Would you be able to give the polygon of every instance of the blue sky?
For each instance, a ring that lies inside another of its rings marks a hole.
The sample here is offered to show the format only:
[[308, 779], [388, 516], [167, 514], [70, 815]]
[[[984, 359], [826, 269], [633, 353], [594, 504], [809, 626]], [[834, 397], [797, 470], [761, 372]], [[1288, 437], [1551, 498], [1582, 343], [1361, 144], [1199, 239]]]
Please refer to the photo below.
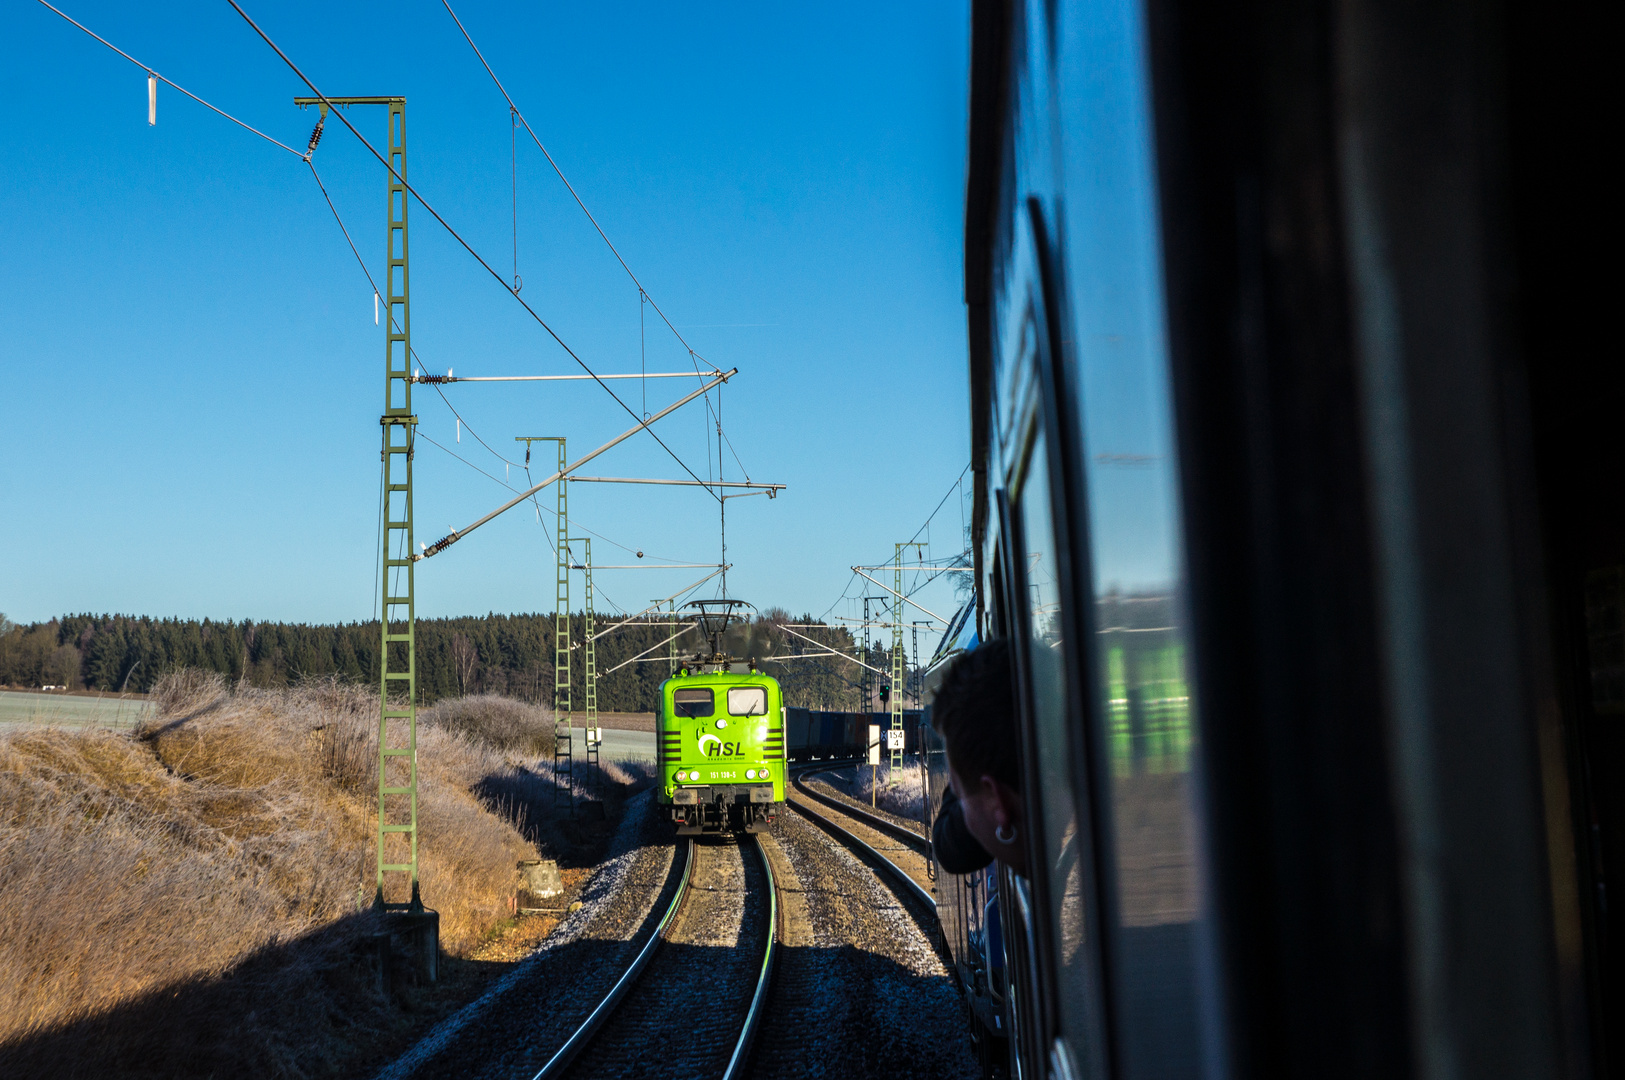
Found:
[[[309, 621], [365, 619], [373, 608], [383, 347], [369, 289], [304, 164], [161, 85], [153, 128], [147, 127], [145, 74], [36, 3], [8, 0], [0, 49], [7, 76], [7, 154], [0, 157], [0, 521], [0, 610], [21, 621], [77, 610]], [[741, 371], [723, 395], [725, 476], [788, 483], [785, 495], [729, 503], [730, 593], [757, 603], [822, 613], [850, 586], [850, 564], [890, 560], [893, 542], [914, 536], [967, 463], [968, 436], [961, 242], [968, 26], [965, 5], [519, 5], [465, 2], [457, 10], [526, 115], [649, 291], [706, 361]], [[326, 94], [405, 94], [411, 181], [504, 274], [514, 264], [508, 109], [440, 4], [244, 5]], [[518, 147], [518, 261], [525, 299], [599, 372], [640, 370], [639, 295], [532, 145]], [[69, 0], [63, 10], [184, 87], [302, 151], [314, 117], [290, 102], [304, 88], [223, 1], [137, 8]], [[425, 212], [412, 208], [413, 344], [430, 370], [474, 374], [572, 374], [575, 365]], [[418, 568], [420, 615], [542, 610], [551, 606], [551, 559], [533, 515], [518, 509]], [[517, 461], [514, 435], [566, 435], [574, 457], [628, 427], [627, 415], [590, 383], [523, 387], [460, 384], [446, 394], [488, 444]], [[716, 561], [716, 503], [696, 490], [575, 484], [571, 518], [650, 560]], [[384, 247], [384, 171], [348, 133], [332, 122], [314, 160], [364, 257], [378, 275]], [[502, 486], [430, 445], [417, 454], [417, 539], [430, 542], [508, 499]], [[506, 466], [472, 439], [433, 392], [420, 386], [414, 404], [425, 434], [500, 477]], [[634, 609], [700, 575], [668, 570], [602, 572], [595, 583], [613, 604]], [[653, 440], [639, 436], [583, 470], [598, 475], [683, 476]], [[661, 436], [703, 477], [715, 445], [699, 402], [660, 424]], [[649, 311], [640, 347], [650, 372], [688, 367], [687, 356]], [[955, 553], [966, 508], [954, 492], [929, 526], [933, 557]], [[384, 111], [353, 109], [351, 120], [381, 146]], [[680, 395], [677, 381], [648, 382], [650, 411]], [[594, 541], [597, 563], [638, 561], [605, 541]], [[952, 590], [944, 583], [919, 595], [945, 615]]]

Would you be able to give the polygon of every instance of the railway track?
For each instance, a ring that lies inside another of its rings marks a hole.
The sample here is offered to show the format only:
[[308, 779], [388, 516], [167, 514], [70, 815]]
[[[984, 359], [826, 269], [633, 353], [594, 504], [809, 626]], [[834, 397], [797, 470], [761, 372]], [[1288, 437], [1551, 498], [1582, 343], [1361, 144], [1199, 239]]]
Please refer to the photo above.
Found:
[[[532, 1080], [631, 1074], [649, 1051], [697, 1056], [681, 1063], [680, 1071], [697, 1075], [720, 1075], [726, 1080], [743, 1076], [766, 1006], [776, 954], [779, 892], [770, 861], [754, 837], [742, 844], [689, 839], [683, 850], [684, 866], [677, 888], [655, 931], [602, 1000]], [[727, 979], [729, 973], [748, 976], [749, 996], [742, 1010], [729, 1010], [714, 981]], [[706, 984], [704, 1030], [696, 1029], [694, 987]], [[760, 950], [752, 953], [739, 949], [752, 934], [762, 939]], [[731, 928], [735, 940], [710, 941], [720, 930], [725, 936]], [[747, 895], [756, 892], [759, 906], [753, 914]], [[694, 970], [696, 957], [704, 957], [705, 971]], [[744, 859], [744, 846], [755, 853], [755, 861]]]
[[[925, 839], [896, 834], [858, 807], [850, 807], [794, 776], [785, 789], [789, 812], [780, 817], [767, 848], [780, 870], [785, 948], [775, 977], [770, 1015], [752, 1058], [753, 1074], [774, 1080], [811, 1080], [836, 1075], [857, 1080], [891, 1080], [900, 1076], [975, 1077], [979, 1070], [962, 1022], [962, 1005], [925, 876]], [[830, 766], [808, 767], [807, 776]]]
[[932, 890], [929, 841], [917, 832], [863, 808], [812, 788], [806, 779], [841, 766], [815, 766], [803, 769], [792, 776], [792, 792], [787, 792], [786, 804], [849, 847], [855, 848], [901, 885], [907, 893], [931, 915], [934, 924], [936, 905]]

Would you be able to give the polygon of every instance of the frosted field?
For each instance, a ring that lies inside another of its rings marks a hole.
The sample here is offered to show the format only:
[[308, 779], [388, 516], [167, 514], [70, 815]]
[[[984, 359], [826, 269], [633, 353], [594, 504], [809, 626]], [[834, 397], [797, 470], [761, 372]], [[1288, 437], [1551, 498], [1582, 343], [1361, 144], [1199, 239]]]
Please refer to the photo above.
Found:
[[0, 723], [13, 723], [64, 726], [86, 726], [131, 727], [151, 712], [152, 706], [146, 701], [135, 699], [101, 698], [54, 693], [11, 691], [0, 691]]

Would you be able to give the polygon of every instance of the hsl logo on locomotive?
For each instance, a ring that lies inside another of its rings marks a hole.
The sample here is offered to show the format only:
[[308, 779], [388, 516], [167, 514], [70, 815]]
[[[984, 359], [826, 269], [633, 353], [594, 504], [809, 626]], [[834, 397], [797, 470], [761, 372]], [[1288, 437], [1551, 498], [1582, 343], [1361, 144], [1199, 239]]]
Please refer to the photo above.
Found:
[[744, 757], [745, 753], [740, 742], [725, 742], [719, 737], [710, 733], [702, 733], [699, 737], [699, 749], [707, 758], [724, 757]]

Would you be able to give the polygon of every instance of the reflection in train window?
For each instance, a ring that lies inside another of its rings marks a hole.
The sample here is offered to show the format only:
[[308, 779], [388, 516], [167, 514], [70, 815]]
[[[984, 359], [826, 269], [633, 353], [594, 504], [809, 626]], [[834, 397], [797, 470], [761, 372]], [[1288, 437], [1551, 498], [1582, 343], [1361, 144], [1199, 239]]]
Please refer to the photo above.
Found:
[[1019, 498], [1025, 559], [1027, 658], [1043, 815], [1042, 826], [1052, 947], [1055, 953], [1063, 1032], [1079, 1069], [1103, 1058], [1100, 1048], [1096, 918], [1092, 909], [1091, 854], [1088, 828], [1079, 821], [1077, 809], [1084, 800], [1072, 798], [1075, 782], [1071, 768], [1077, 740], [1084, 736], [1075, 726], [1078, 711], [1068, 706], [1062, 634], [1063, 616], [1045, 439], [1036, 438]]
[[674, 714], [679, 717], [707, 717], [713, 714], [713, 692], [709, 689], [676, 689], [674, 693]]
[[1127, 1079], [1203, 1075], [1199, 986], [1213, 971], [1199, 926], [1204, 907], [1197, 872], [1202, 813], [1192, 781], [1194, 756], [1200, 752], [1199, 715], [1189, 687], [1187, 635], [1180, 611], [1182, 536], [1161, 281], [1162, 271], [1143, 6], [1131, 0], [1096, 0], [1060, 9], [1056, 29], [1064, 209], [1060, 242], [1068, 294], [1070, 367], [1082, 432], [1075, 450], [1083, 472], [1091, 564], [1081, 583], [1093, 596], [1094, 745], [1102, 760], [1095, 774], [1112, 788], [1100, 804], [1110, 815], [1111, 862], [1100, 867], [1115, 908], [1113, 967], [1117, 1058]]

